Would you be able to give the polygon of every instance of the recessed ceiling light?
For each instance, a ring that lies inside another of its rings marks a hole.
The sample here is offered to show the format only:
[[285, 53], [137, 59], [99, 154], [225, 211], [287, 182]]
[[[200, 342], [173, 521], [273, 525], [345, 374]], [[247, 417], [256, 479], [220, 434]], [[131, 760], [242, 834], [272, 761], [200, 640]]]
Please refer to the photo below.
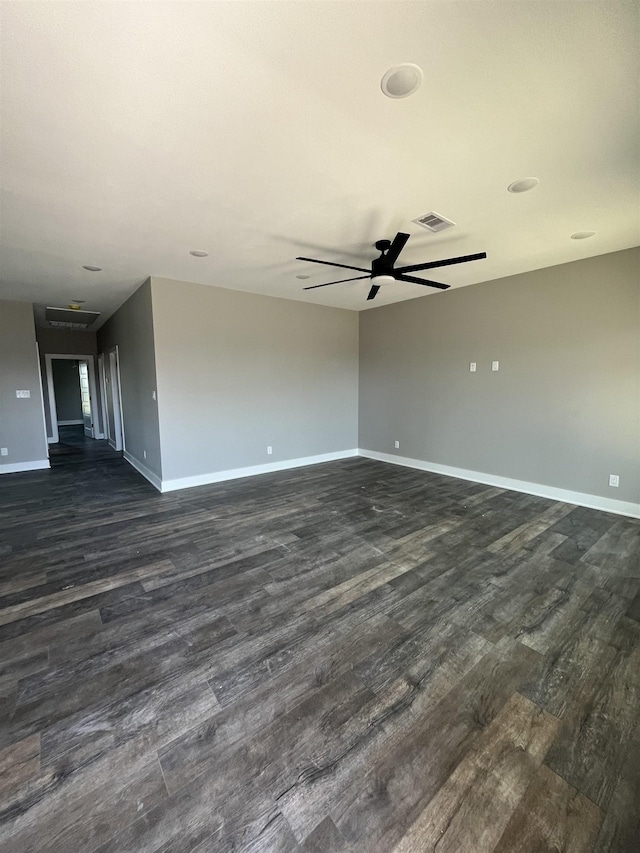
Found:
[[579, 231], [571, 235], [571, 239], [576, 240], [580, 240], [589, 238], [595, 235], [597, 233], [594, 231]]
[[529, 191], [539, 185], [539, 179], [535, 177], [528, 177], [512, 182], [507, 188], [507, 190], [512, 193], [521, 193]]
[[208, 252], [203, 250], [192, 250], [189, 252], [192, 256], [200, 258], [206, 257], [208, 256]]
[[390, 68], [384, 75], [381, 82], [381, 89], [386, 96], [394, 99], [405, 98], [412, 94], [420, 88], [423, 80], [423, 73], [420, 67], [411, 63], [406, 63]]
[[101, 271], [102, 271], [102, 268], [92, 265], [83, 265], [83, 269], [94, 272]]
[[304, 280], [309, 279], [310, 277], [309, 275], [301, 274], [296, 276], [297, 279]]

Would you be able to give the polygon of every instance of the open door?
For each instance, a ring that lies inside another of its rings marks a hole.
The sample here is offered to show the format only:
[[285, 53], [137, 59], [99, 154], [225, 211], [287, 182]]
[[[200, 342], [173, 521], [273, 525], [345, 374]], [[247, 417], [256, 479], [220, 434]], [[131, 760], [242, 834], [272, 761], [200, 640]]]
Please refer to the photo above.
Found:
[[79, 375], [84, 433], [86, 437], [94, 438], [93, 416], [92, 413], [89, 374], [88, 365], [86, 361], [79, 361]]

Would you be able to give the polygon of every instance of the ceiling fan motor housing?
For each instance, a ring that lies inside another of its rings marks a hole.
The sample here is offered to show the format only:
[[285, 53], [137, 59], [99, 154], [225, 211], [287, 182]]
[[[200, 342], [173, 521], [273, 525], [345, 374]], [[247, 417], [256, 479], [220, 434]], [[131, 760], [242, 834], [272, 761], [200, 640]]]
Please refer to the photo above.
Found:
[[[375, 246], [381, 250], [381, 256], [372, 261], [371, 277], [374, 278], [381, 276], [390, 276], [395, 279], [393, 272], [394, 264], [393, 260], [389, 260], [386, 253], [390, 245], [390, 241], [379, 241]], [[383, 249], [381, 249], [380, 243], [385, 243], [388, 245]]]

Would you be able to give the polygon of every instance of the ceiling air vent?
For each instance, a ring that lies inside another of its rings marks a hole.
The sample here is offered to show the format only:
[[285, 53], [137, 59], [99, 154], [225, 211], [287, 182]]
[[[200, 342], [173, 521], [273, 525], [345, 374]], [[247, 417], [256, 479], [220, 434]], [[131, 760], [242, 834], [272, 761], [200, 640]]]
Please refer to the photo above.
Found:
[[433, 232], [439, 232], [449, 228], [455, 225], [455, 223], [432, 211], [424, 215], [413, 220], [413, 222]]
[[49, 307], [46, 307], [45, 316], [50, 326], [74, 329], [85, 329], [92, 325], [101, 314], [97, 312]]

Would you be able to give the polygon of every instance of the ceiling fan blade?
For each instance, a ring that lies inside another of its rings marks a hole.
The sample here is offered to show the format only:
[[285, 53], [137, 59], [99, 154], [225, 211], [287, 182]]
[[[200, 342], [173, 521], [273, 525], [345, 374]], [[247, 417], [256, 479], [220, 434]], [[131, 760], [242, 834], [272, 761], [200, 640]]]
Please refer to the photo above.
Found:
[[486, 258], [486, 252], [476, 254], [463, 256], [437, 261], [411, 265], [396, 269], [395, 273], [404, 273], [434, 268], [468, 262]]
[[381, 286], [373, 284], [371, 288], [367, 297], [367, 300], [373, 300], [377, 294], [380, 289], [380, 287]]
[[392, 242], [390, 247], [387, 252], [385, 258], [393, 265], [396, 261], [400, 253], [408, 240], [410, 235], [399, 231]]
[[314, 259], [303, 257], [298, 257], [295, 259], [299, 260], [317, 263], [327, 265], [353, 270], [370, 273], [370, 270], [354, 266]]
[[303, 288], [304, 290], [308, 290], [326, 286], [335, 284], [340, 283], [363, 279], [370, 278], [370, 275], [363, 276], [342, 280], [335, 281], [321, 284], [312, 286], [308, 286]]
[[398, 274], [398, 271], [395, 271], [395, 276], [396, 280], [411, 283], [429, 286], [441, 289], [449, 289], [450, 285], [440, 283], [428, 280], [424, 280], [416, 277], [402, 274]]

